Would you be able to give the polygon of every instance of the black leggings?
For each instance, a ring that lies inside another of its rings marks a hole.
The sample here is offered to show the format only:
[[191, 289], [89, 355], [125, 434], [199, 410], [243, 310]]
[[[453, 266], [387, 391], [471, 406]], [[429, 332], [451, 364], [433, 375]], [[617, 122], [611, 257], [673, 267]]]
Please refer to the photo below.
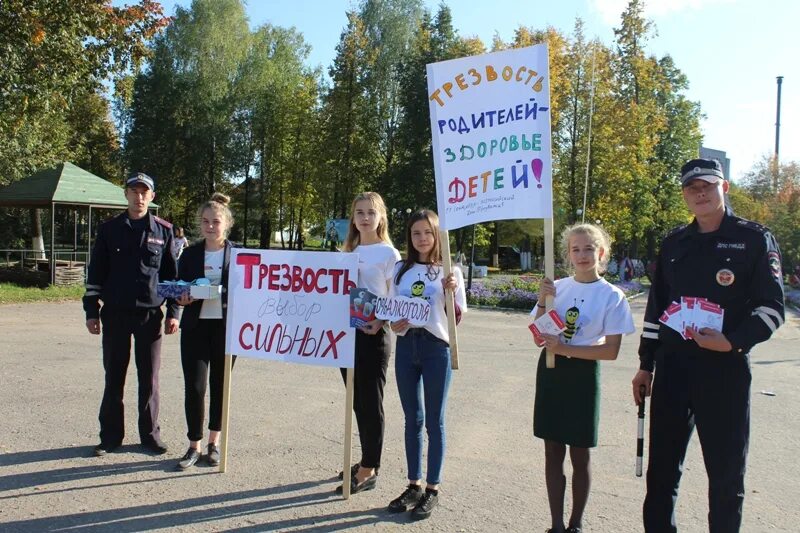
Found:
[[[362, 453], [360, 464], [366, 468], [379, 468], [382, 452], [385, 422], [383, 402], [387, 368], [391, 350], [389, 333], [383, 328], [374, 335], [369, 335], [357, 330], [356, 337], [354, 375], [354, 401], [353, 408], [356, 416]], [[346, 379], [346, 369], [341, 369], [343, 378]]]
[[181, 357], [185, 386], [185, 411], [188, 431], [187, 436], [190, 441], [202, 441], [205, 410], [204, 402], [207, 382], [210, 386], [209, 423], [208, 430], [221, 431], [222, 396], [224, 379], [225, 341], [225, 321], [221, 319], [200, 319], [197, 327], [187, 330], [182, 328], [181, 337]]

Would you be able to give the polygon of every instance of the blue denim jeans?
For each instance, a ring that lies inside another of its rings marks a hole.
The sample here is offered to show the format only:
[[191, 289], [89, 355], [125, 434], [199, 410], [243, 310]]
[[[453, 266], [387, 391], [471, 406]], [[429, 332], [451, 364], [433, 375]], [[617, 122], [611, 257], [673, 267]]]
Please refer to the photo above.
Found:
[[427, 483], [433, 485], [440, 484], [445, 448], [445, 415], [446, 401], [451, 378], [450, 350], [448, 344], [422, 328], [410, 328], [404, 336], [399, 336], [397, 340], [395, 362], [395, 371], [398, 390], [405, 417], [405, 444], [408, 473], [408, 479], [414, 481], [422, 479], [422, 468], [423, 424], [427, 430], [428, 440], [427, 469]]

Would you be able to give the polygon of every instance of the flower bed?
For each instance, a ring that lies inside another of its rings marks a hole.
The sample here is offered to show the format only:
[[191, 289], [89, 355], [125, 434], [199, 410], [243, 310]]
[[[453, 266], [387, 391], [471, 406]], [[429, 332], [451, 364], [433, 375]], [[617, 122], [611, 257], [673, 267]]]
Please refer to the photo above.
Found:
[[789, 288], [785, 290], [785, 301], [793, 306], [798, 309], [800, 309], [800, 289]]
[[[472, 286], [467, 292], [467, 299], [469, 305], [531, 310], [537, 304], [539, 287], [542, 276], [537, 274], [528, 275], [495, 275], [487, 278], [473, 279]], [[629, 297], [642, 291], [642, 286], [638, 281], [618, 282], [620, 281], [609, 280], [620, 288]]]

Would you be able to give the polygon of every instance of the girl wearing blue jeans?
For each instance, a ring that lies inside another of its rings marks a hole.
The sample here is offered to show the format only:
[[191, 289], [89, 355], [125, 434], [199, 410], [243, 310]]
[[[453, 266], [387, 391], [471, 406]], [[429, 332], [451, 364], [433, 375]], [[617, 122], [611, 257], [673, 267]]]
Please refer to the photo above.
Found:
[[[392, 323], [391, 328], [398, 335], [395, 358], [395, 374], [400, 398], [405, 417], [405, 445], [409, 484], [405, 491], [388, 505], [388, 511], [397, 513], [412, 510], [412, 519], [427, 519], [437, 504], [445, 447], [445, 408], [451, 376], [451, 366], [445, 298], [454, 292], [457, 312], [466, 309], [466, 298], [462, 271], [456, 267], [449, 276], [444, 277], [439, 236], [439, 223], [437, 214], [429, 210], [421, 210], [411, 215], [406, 232], [408, 247], [407, 257], [396, 264], [389, 295], [427, 299], [431, 306], [430, 320], [422, 327], [412, 327], [406, 318]], [[423, 424], [427, 430], [428, 442], [426, 488], [422, 489], [422, 464]]]

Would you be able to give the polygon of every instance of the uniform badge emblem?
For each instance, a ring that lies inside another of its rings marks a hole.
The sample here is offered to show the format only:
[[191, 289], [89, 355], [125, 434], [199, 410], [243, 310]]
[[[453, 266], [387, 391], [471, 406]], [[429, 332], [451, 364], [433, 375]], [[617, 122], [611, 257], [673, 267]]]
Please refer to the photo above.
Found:
[[778, 253], [774, 251], [770, 251], [768, 254], [768, 262], [772, 275], [778, 280], [782, 279], [781, 264], [780, 257]]
[[735, 275], [731, 270], [727, 269], [720, 269], [716, 274], [716, 280], [719, 285], [724, 286], [729, 286], [733, 284], [735, 279]]

